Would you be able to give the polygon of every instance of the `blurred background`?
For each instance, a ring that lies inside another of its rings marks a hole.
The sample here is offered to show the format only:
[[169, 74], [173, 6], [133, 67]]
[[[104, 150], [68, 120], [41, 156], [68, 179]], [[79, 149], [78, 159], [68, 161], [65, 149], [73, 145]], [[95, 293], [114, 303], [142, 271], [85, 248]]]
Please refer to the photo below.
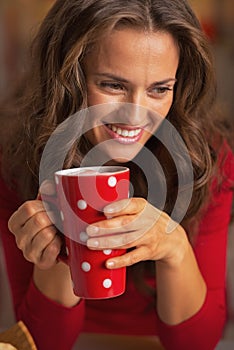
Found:
[[[0, 0], [0, 94], [3, 96], [16, 80], [19, 74], [23, 72], [26, 60], [25, 56], [30, 42], [38, 28], [41, 21], [46, 13], [56, 0]], [[189, 0], [197, 15], [200, 20], [205, 31], [211, 40], [215, 58], [218, 82], [218, 95], [223, 111], [234, 121], [234, 95], [233, 97], [234, 86], [234, 0]]]

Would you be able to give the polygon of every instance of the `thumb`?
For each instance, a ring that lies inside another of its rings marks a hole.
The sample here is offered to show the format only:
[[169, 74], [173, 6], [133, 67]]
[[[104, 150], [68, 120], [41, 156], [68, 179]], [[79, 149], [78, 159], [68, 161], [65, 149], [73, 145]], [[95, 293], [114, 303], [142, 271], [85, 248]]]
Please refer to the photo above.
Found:
[[38, 196], [37, 194], [37, 199], [41, 199], [41, 195], [43, 195], [54, 196], [56, 193], [56, 188], [54, 182], [50, 180], [47, 180], [43, 181], [39, 189]]

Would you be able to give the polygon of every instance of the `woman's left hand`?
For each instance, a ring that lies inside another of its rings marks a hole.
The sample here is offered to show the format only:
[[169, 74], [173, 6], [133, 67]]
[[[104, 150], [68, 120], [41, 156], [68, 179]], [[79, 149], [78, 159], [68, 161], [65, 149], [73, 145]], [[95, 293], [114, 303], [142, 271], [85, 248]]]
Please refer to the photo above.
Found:
[[188, 245], [188, 241], [187, 236], [183, 228], [169, 217], [165, 212], [159, 210], [142, 198], [132, 198], [112, 203], [104, 208], [104, 213], [107, 219], [88, 226], [86, 230], [89, 237], [86, 245], [91, 249], [112, 249], [117, 248], [126, 249], [133, 248], [122, 256], [109, 259], [106, 263], [107, 268], [118, 268], [132, 265], [140, 261], [149, 260], [159, 260], [174, 265], [182, 259]]

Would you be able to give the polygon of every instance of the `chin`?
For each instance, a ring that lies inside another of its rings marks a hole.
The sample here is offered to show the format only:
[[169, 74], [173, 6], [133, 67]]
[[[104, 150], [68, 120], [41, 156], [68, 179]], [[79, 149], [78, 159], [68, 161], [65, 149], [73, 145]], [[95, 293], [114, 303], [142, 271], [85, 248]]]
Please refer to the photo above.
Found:
[[133, 158], [130, 159], [126, 158], [122, 157], [124, 158], [118, 158], [112, 159], [106, 163], [108, 164], [106, 165], [112, 165], [123, 164], [128, 162], [132, 160]]
[[124, 146], [120, 145], [119, 147], [112, 147], [111, 143], [109, 146], [104, 149], [103, 150], [108, 158], [112, 161], [120, 163], [125, 163], [133, 160], [136, 156], [141, 150], [142, 149], [142, 145], [140, 144], [138, 144], [134, 146]]
[[118, 163], [121, 164], [126, 163], [131, 161], [135, 158], [138, 153], [139, 152], [132, 154], [124, 154], [120, 156], [121, 155], [114, 155], [110, 153], [112, 152], [108, 152], [107, 157], [110, 159], [106, 162], [110, 165], [113, 164], [113, 165]]

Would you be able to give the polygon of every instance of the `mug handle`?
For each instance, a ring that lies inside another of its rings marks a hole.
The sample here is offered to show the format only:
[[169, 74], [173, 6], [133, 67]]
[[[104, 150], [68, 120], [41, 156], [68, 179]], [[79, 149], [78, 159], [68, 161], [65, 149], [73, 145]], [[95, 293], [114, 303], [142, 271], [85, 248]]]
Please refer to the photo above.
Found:
[[[37, 197], [37, 199], [41, 201], [45, 201], [53, 205], [59, 210], [59, 207], [58, 200], [57, 196], [51, 196], [44, 194], [43, 195], [43, 199], [41, 193], [39, 193]], [[63, 243], [59, 254], [58, 257], [58, 261], [61, 261], [69, 265], [68, 256], [65, 249], [66, 248], [64, 239], [63, 238]], [[63, 236], [62, 234], [59, 236]]]

